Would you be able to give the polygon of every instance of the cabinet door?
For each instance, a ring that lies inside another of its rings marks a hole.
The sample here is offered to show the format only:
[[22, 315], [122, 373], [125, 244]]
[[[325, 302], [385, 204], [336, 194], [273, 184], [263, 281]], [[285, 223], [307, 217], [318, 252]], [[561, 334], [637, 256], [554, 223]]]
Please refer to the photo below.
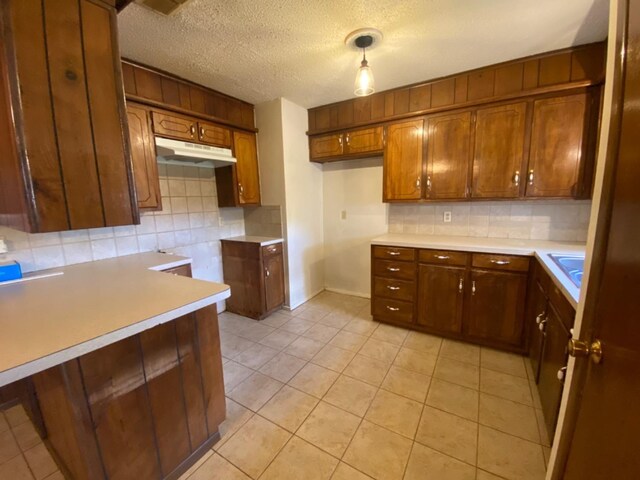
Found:
[[471, 273], [471, 287], [468, 292], [468, 300], [466, 332], [469, 337], [480, 340], [513, 346], [521, 346], [524, 318], [524, 308], [526, 297], [527, 275], [518, 273], [479, 270], [473, 269]]
[[178, 139], [180, 140], [191, 141], [197, 140], [196, 131], [196, 121], [190, 118], [171, 115], [155, 111], [151, 111], [154, 133], [161, 136]]
[[319, 159], [335, 157], [343, 155], [343, 143], [342, 134], [333, 134], [329, 135], [325, 135], [310, 138], [310, 155], [311, 159]]
[[266, 311], [270, 311], [280, 306], [284, 303], [284, 271], [283, 258], [282, 254], [276, 254], [265, 257], [264, 261], [265, 271], [265, 293]]
[[455, 199], [466, 198], [467, 192], [470, 156], [471, 152], [470, 144], [471, 136], [471, 112], [461, 112], [463, 113], [435, 117], [427, 120], [427, 170], [426, 197], [433, 199]]
[[554, 307], [550, 304], [547, 321], [545, 325], [545, 344], [543, 356], [541, 361], [538, 385], [539, 394], [546, 426], [551, 441], [554, 433], [564, 384], [558, 378], [558, 371], [567, 365], [567, 356], [566, 349], [570, 335], [562, 323]]
[[220, 147], [227, 148], [231, 148], [231, 133], [229, 129], [204, 122], [198, 122], [198, 138], [200, 142]]
[[237, 162], [236, 166], [237, 172], [238, 196], [240, 205], [260, 205], [260, 193], [259, 172], [255, 134], [242, 132], [234, 131], [234, 151]]
[[369, 153], [382, 152], [383, 148], [383, 126], [351, 131], [345, 133], [344, 142], [344, 154], [354, 154]]
[[162, 208], [154, 138], [151, 130], [148, 110], [141, 106], [129, 103], [127, 107], [127, 111], [133, 169], [139, 209], [161, 210]]
[[421, 198], [422, 194], [423, 141], [423, 120], [418, 120], [393, 124], [387, 127], [387, 139], [384, 152], [383, 191], [384, 200], [417, 200]]
[[543, 353], [544, 343], [544, 333], [541, 329], [540, 325], [547, 317], [548, 301], [542, 287], [535, 279], [530, 289], [529, 307], [528, 309], [525, 328], [529, 328], [529, 356], [536, 383], [539, 378], [540, 364]]
[[533, 118], [530, 153], [526, 182], [526, 197], [572, 197], [582, 193], [579, 184], [583, 163], [589, 154], [585, 141], [588, 135], [589, 122], [588, 113], [589, 94], [581, 94], [538, 100], [534, 102]]
[[465, 275], [465, 267], [459, 267], [424, 265], [420, 264], [419, 268], [418, 293], [418, 308], [417, 323], [441, 331], [451, 333], [461, 333], [462, 327], [462, 321]]
[[476, 114], [475, 139], [472, 180], [472, 196], [478, 198], [514, 198], [519, 196], [521, 184], [523, 180], [523, 161], [525, 157], [526, 102], [495, 107], [479, 109]]

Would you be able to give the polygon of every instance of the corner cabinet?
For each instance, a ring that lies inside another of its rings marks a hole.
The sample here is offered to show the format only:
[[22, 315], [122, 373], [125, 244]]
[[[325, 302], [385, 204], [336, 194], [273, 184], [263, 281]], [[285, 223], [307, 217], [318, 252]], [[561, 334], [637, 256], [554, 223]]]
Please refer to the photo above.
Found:
[[524, 352], [526, 347], [525, 310], [530, 259], [524, 256], [504, 255], [411, 248], [376, 245], [372, 247], [372, 316], [378, 321], [399, 324], [425, 332], [518, 352]]
[[220, 207], [233, 207], [254, 205], [260, 205], [261, 201], [258, 158], [257, 154], [256, 135], [252, 133], [233, 131], [233, 151], [237, 161], [236, 165], [216, 168], [216, 182], [218, 194], [218, 203]]
[[228, 240], [221, 239], [224, 282], [231, 287], [232, 294], [226, 301], [227, 311], [256, 319], [262, 319], [283, 305], [285, 298], [285, 284], [283, 246], [281, 242], [263, 246], [259, 242]]
[[0, 223], [29, 232], [48, 232], [139, 223], [129, 147], [123, 85], [117, 39], [116, 9], [106, 2], [84, 0], [72, 1], [8, 0], [2, 3], [2, 50], [0, 54], [0, 132]]

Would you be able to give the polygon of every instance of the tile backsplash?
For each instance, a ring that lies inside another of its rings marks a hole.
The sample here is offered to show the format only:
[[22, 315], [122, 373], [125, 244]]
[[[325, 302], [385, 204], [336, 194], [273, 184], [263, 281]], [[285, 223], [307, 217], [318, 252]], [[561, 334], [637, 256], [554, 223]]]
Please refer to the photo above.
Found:
[[241, 208], [226, 208], [218, 210], [214, 170], [190, 166], [159, 165], [163, 211], [142, 213], [140, 225], [123, 226], [39, 234], [29, 234], [0, 226], [0, 236], [5, 238], [9, 250], [8, 254], [0, 255], [0, 259], [14, 259], [21, 263], [23, 271], [27, 272], [148, 251], [161, 250], [193, 258], [193, 277], [222, 282], [220, 239], [244, 234], [244, 216]]
[[[457, 203], [422, 204], [418, 205], [391, 204], [389, 208], [389, 233], [413, 233], [431, 235], [454, 235], [459, 236], [528, 239], [582, 242], [586, 241], [591, 205], [591, 201], [564, 200], [560, 201]], [[452, 212], [452, 222], [444, 223], [443, 216], [446, 211]]]
[[282, 237], [283, 234], [281, 208], [279, 205], [273, 206], [268, 206], [265, 205], [257, 207], [245, 207], [244, 210], [245, 235], [275, 237]]

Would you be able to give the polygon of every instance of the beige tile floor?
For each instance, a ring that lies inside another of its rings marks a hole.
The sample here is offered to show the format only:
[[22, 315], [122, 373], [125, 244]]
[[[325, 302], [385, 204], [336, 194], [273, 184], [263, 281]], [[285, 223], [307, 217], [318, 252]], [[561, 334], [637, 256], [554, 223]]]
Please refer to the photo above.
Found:
[[[228, 313], [219, 316], [227, 401], [227, 419], [221, 426], [221, 440], [180, 480], [291, 479], [326, 479], [339, 480], [376, 479], [476, 480], [485, 479], [530, 480], [544, 479], [549, 450], [536, 391], [531, 381], [530, 369], [522, 357], [373, 322], [366, 299], [324, 292], [294, 311], [279, 311], [260, 322]], [[31, 437], [23, 410], [16, 409], [0, 414], [0, 479], [62, 479], [40, 441]]]

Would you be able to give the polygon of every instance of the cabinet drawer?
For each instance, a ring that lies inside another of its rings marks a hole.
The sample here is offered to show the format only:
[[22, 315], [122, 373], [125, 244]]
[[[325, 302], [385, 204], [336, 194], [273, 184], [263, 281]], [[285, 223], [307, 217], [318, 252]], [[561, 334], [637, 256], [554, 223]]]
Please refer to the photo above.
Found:
[[282, 243], [275, 243], [275, 244], [264, 246], [262, 248], [262, 253], [264, 257], [283, 253], [282, 252]]
[[447, 265], [453, 265], [466, 266], [469, 254], [462, 252], [435, 250], [428, 249], [430, 250], [423, 249], [425, 250], [419, 250], [419, 261], [422, 263], [429, 263]]
[[529, 270], [530, 258], [522, 256], [503, 255], [493, 254], [487, 254], [473, 253], [472, 266], [479, 268], [494, 269], [525, 272]]
[[393, 279], [374, 277], [374, 294], [376, 297], [380, 297], [413, 302], [415, 295], [415, 282], [396, 280]]
[[373, 316], [377, 318], [394, 322], [413, 323], [414, 304], [413, 303], [381, 298], [374, 298], [373, 303]]
[[375, 276], [389, 278], [405, 280], [415, 280], [416, 270], [415, 264], [411, 262], [389, 261], [376, 259], [374, 262], [373, 271]]
[[377, 258], [393, 260], [410, 261], [415, 261], [415, 249], [411, 248], [396, 247], [386, 246], [373, 246], [373, 256]]

